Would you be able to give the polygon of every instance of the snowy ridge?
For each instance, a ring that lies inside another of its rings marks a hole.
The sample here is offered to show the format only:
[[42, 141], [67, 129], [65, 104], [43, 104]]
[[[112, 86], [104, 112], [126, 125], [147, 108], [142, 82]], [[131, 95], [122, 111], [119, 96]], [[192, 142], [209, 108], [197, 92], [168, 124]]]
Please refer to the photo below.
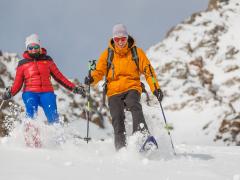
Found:
[[224, 2], [219, 4], [218, 9], [193, 14], [190, 18], [173, 28], [162, 42], [152, 47], [148, 51], [148, 56], [155, 66], [161, 86], [165, 93], [165, 98], [163, 103], [170, 116], [173, 114], [179, 115], [177, 119], [172, 119], [175, 126], [175, 131], [181, 128], [180, 124], [187, 123], [191, 128], [193, 123], [199, 125], [194, 129], [185, 129], [185, 131], [190, 131], [188, 135], [194, 136], [199, 140], [199, 136], [205, 139], [205, 135], [212, 140], [220, 140], [218, 143], [224, 142], [226, 144], [240, 144], [240, 123], [239, 119], [240, 107], [240, 82], [240, 54], [239, 50], [240, 46], [240, 36], [239, 32], [240, 22], [240, 4], [238, 0], [230, 0], [228, 3]]

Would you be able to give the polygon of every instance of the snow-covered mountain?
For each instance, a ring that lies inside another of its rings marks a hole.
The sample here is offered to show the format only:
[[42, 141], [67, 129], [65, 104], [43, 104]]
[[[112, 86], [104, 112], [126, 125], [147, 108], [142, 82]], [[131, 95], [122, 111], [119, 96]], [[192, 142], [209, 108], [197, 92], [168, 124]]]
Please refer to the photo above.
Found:
[[[165, 98], [163, 104], [169, 115], [173, 117], [172, 121], [176, 131], [185, 134], [187, 139], [190, 136], [195, 136], [196, 140], [203, 135], [209, 138], [213, 141], [222, 142], [229, 145], [231, 144], [240, 145], [240, 35], [239, 31], [240, 27], [240, 0], [211, 0], [207, 11], [194, 14], [189, 18], [172, 28], [161, 42], [155, 45], [148, 50], [148, 56], [151, 60], [156, 68], [158, 79], [165, 94]], [[189, 129], [184, 124], [189, 124]], [[180, 132], [181, 126], [185, 126]]]

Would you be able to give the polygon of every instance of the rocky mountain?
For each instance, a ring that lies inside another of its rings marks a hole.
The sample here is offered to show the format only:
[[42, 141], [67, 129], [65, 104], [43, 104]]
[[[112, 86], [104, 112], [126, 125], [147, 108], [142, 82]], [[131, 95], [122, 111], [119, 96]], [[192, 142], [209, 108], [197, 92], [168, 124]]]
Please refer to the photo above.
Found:
[[206, 134], [210, 133], [214, 133], [214, 141], [222, 141], [228, 145], [233, 144], [240, 145], [240, 35], [239, 31], [240, 25], [240, 0], [211, 0], [208, 9], [203, 12], [196, 13], [181, 23], [172, 28], [161, 42], [152, 47], [148, 51], [148, 56], [157, 68], [158, 77], [165, 94], [164, 104], [166, 109], [171, 112], [181, 111], [188, 109], [195, 112], [196, 117], [186, 114], [186, 119], [191, 117], [194, 122], [194, 118], [199, 117], [208, 109], [210, 110], [209, 116], [204, 115], [202, 129]]

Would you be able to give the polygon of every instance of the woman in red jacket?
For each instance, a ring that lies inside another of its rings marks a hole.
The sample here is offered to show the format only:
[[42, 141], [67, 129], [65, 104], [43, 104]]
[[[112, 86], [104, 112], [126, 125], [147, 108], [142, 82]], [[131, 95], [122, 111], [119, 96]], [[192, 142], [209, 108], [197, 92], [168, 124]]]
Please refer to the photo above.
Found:
[[24, 84], [22, 97], [26, 108], [26, 113], [27, 117], [32, 118], [36, 116], [38, 110], [38, 106], [41, 106], [43, 109], [48, 121], [50, 124], [59, 122], [59, 116], [57, 111], [56, 96], [53, 87], [51, 83], [51, 76], [59, 83], [67, 89], [75, 93], [85, 96], [85, 91], [83, 86], [77, 86], [68, 80], [59, 70], [51, 57], [47, 55], [46, 49], [40, 47], [40, 42], [38, 37], [35, 33], [26, 38], [26, 42], [25, 42], [27, 50], [23, 54], [23, 59], [19, 61], [14, 82], [12, 86], [3, 94], [2, 98], [6, 101], [18, 93]]

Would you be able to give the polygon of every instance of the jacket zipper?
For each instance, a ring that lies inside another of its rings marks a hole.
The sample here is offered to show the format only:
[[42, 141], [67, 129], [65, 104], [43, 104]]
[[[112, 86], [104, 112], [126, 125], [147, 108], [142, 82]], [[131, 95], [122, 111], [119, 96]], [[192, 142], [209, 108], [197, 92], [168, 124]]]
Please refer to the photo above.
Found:
[[34, 61], [36, 65], [40, 78], [41, 82], [41, 88], [42, 90], [42, 86], [43, 82], [42, 84], [42, 79], [40, 71], [38, 67], [38, 65], [36, 59], [34, 59]]

